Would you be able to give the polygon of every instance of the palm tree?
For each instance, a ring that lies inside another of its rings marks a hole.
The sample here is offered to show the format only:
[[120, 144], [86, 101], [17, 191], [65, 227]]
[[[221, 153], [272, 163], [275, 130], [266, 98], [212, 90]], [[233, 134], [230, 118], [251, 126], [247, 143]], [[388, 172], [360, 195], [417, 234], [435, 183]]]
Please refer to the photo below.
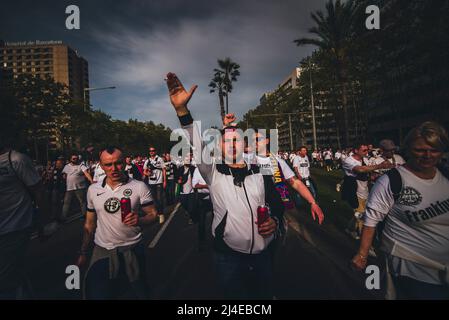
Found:
[[356, 30], [356, 22], [360, 6], [354, 1], [341, 2], [341, 0], [329, 0], [326, 4], [326, 15], [320, 10], [310, 14], [316, 25], [308, 30], [309, 32], [317, 36], [317, 38], [301, 38], [293, 41], [299, 46], [308, 45], [315, 45], [328, 54], [334, 67], [334, 71], [341, 90], [341, 100], [342, 104], [345, 130], [345, 142], [348, 147], [349, 143], [349, 130], [347, 85], [348, 77], [348, 64], [349, 54]]
[[[210, 93], [217, 91], [219, 96], [220, 106], [220, 110], [222, 118], [229, 112], [228, 101], [229, 93], [231, 93], [233, 88], [232, 83], [237, 81], [237, 77], [240, 76], [240, 65], [234, 62], [228, 57], [223, 60], [218, 59], [217, 62], [220, 69], [214, 68], [214, 76], [212, 80], [209, 85], [211, 88]], [[226, 98], [226, 110], [225, 112], [224, 105], [224, 98]]]

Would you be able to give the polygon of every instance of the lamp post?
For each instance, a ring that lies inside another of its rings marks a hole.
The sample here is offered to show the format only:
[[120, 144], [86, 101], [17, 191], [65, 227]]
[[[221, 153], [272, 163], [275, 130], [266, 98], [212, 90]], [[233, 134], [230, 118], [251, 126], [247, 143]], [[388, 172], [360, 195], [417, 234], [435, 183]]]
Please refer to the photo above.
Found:
[[84, 88], [83, 91], [83, 97], [84, 111], [86, 111], [86, 92], [89, 91], [105, 90], [110, 89], [116, 89], [116, 87], [114, 86], [109, 86], [109, 87], [91, 88]]
[[312, 75], [311, 71], [311, 67], [310, 58], [308, 62], [309, 64], [309, 73], [310, 83], [311, 99], [311, 103], [312, 121], [313, 135], [314, 145], [314, 149], [317, 150], [317, 142], [316, 131], [315, 112], [314, 101], [313, 90]]
[[[292, 113], [277, 113], [267, 114], [255, 115], [251, 115], [251, 117], [273, 117], [284, 116], [288, 116], [289, 120], [289, 129], [290, 147], [292, 151], [293, 149], [293, 137], [292, 133], [291, 116], [294, 115], [296, 116], [304, 114], [309, 114], [309, 112], [296, 112]], [[278, 128], [277, 121], [276, 123], [276, 129]]]

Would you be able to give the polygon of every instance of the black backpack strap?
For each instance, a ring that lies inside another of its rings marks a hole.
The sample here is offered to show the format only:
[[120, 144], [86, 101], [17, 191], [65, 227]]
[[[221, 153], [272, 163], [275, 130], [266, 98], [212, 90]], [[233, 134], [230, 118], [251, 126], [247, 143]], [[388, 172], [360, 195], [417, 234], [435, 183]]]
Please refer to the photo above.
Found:
[[445, 178], [449, 180], [449, 169], [443, 166], [444, 165], [441, 165], [437, 166], [438, 169]]
[[390, 182], [390, 189], [393, 195], [394, 200], [397, 201], [399, 198], [402, 188], [402, 180], [401, 176], [399, 172], [396, 168], [393, 168], [386, 173], [389, 178]]

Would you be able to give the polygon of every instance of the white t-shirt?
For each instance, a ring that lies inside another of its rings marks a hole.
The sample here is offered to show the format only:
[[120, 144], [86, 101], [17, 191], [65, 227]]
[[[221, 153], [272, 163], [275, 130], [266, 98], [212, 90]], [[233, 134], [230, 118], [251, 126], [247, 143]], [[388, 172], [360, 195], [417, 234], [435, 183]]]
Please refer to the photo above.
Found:
[[[368, 200], [364, 225], [374, 228], [380, 221], [386, 219], [383, 235], [398, 242], [404, 246], [423, 256], [447, 265], [449, 264], [449, 181], [438, 171], [434, 178], [430, 180], [421, 179], [402, 166], [397, 168], [402, 178], [403, 186], [399, 199], [395, 202], [390, 187], [390, 181], [387, 175], [383, 175], [378, 179], [371, 192]], [[436, 270], [405, 260], [395, 257], [389, 258], [395, 273], [421, 281], [434, 284], [442, 284]]]
[[294, 159], [296, 156], [294, 153], [292, 153], [289, 155], [289, 159], [291, 163], [292, 163]]
[[[260, 172], [264, 175], [274, 175], [274, 170], [270, 157], [265, 157], [257, 156], [255, 157], [256, 163], [260, 168]], [[285, 180], [288, 180], [295, 176], [294, 172], [291, 169], [287, 164], [284, 159], [281, 158], [276, 156], [276, 160], [277, 160]]]
[[25, 155], [15, 151], [11, 151], [11, 160], [13, 168], [12, 170], [8, 157], [9, 151], [0, 155], [0, 235], [16, 231], [22, 230], [30, 226], [32, 222], [33, 213], [33, 209], [30, 195], [23, 185], [30, 187], [36, 185], [41, 179], [30, 158]]
[[[144, 169], [148, 169], [151, 170], [151, 174], [149, 177], [149, 184], [162, 184], [163, 182], [163, 175], [162, 168], [165, 168], [165, 164], [162, 158], [158, 156], [154, 157], [156, 158], [149, 158], [144, 164]], [[152, 169], [149, 164], [153, 164], [151, 165], [157, 169]]]
[[183, 166], [183, 173], [184, 175], [188, 173], [187, 177], [187, 181], [182, 185], [181, 194], [188, 194], [193, 193], [192, 176], [189, 171], [189, 167]]
[[256, 160], [255, 159], [255, 154], [251, 152], [252, 153], [243, 153], [243, 155], [242, 156], [244, 161], [248, 164], [255, 164]]
[[97, 182], [104, 179], [105, 175], [106, 175], [99, 162], [95, 165], [93, 181], [96, 182]]
[[[343, 162], [343, 169], [346, 175], [348, 176], [357, 177], [357, 174], [353, 171], [353, 167], [361, 166], [365, 165], [362, 162], [355, 159], [351, 156], [348, 156]], [[357, 180], [357, 196], [361, 199], [367, 199], [368, 197], [369, 192], [368, 185], [368, 181], [363, 181]]]
[[316, 152], [312, 152], [312, 159], [316, 159], [318, 157], [318, 153]]
[[[193, 187], [198, 184], [204, 185], [208, 185], [207, 184], [201, 175], [197, 167], [195, 170], [191, 182]], [[202, 188], [197, 190], [198, 193], [209, 193], [209, 189], [207, 188]]]
[[323, 155], [325, 160], [332, 160], [332, 152], [330, 151], [325, 151]]
[[338, 160], [342, 157], [342, 153], [338, 152], [336, 152], [335, 155], [335, 159]]
[[310, 177], [310, 163], [307, 155], [304, 158], [298, 155], [299, 156], [296, 156], [293, 162], [293, 166], [294, 168], [298, 168], [299, 174], [300, 174], [302, 179], [306, 179]]
[[125, 166], [125, 172], [127, 172], [127, 173], [130, 178], [134, 178], [133, 175], [133, 170], [132, 172], [133, 165], [131, 164], [128, 165], [127, 163]]
[[84, 174], [84, 172], [88, 170], [88, 167], [83, 163], [76, 165], [69, 163], [64, 168], [62, 172], [66, 174], [67, 177], [66, 182], [67, 187], [67, 191], [77, 190], [87, 188], [87, 183], [86, 178]]
[[[399, 155], [395, 154], [394, 153], [393, 158], [387, 159], [390, 162], [394, 164], [395, 163], [397, 167], [405, 164], [405, 160]], [[382, 163], [386, 160], [381, 156], [377, 156], [370, 159], [370, 165], [377, 165]], [[383, 173], [382, 174], [388, 171], [388, 169], [378, 169], [380, 170], [375, 170], [375, 172], [379, 173]]]
[[97, 216], [97, 227], [94, 241], [97, 245], [110, 250], [120, 246], [128, 246], [139, 242], [142, 238], [141, 228], [137, 226], [135, 227], [130, 227], [122, 223], [120, 205], [120, 199], [124, 197], [130, 198], [131, 202], [131, 211], [137, 213], [144, 207], [153, 204], [153, 199], [147, 185], [143, 182], [132, 179], [118, 186], [113, 190], [109, 185], [105, 183], [106, 177], [104, 179], [90, 186], [87, 193], [87, 210], [95, 212]]

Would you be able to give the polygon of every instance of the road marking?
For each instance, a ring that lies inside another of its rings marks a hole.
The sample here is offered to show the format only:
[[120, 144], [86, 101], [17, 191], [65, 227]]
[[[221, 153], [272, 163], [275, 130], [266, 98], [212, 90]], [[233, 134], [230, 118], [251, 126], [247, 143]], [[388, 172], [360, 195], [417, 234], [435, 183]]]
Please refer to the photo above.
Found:
[[148, 248], [152, 249], [153, 248], [156, 246], [162, 235], [168, 226], [174, 215], [177, 211], [181, 205], [179, 202], [175, 207], [167, 220], [159, 231], [155, 237], [149, 245]]

